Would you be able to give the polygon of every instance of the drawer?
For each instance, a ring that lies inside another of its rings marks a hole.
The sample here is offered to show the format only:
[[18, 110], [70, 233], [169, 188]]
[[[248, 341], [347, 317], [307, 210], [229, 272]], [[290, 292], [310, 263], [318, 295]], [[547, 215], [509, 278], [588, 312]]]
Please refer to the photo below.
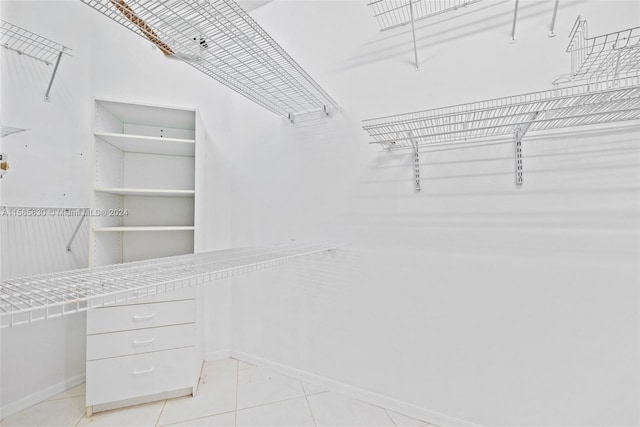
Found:
[[196, 359], [194, 347], [184, 348], [105, 359], [96, 360], [87, 362], [86, 375], [86, 405], [90, 406], [188, 388], [194, 387], [198, 379], [194, 376]]
[[195, 323], [177, 325], [153, 328], [149, 328], [118, 332], [91, 335], [87, 336], [87, 360], [92, 360], [151, 352], [191, 346], [195, 346]]
[[87, 334], [94, 334], [163, 326], [195, 322], [195, 300], [178, 301], [107, 307], [92, 309], [87, 312]]

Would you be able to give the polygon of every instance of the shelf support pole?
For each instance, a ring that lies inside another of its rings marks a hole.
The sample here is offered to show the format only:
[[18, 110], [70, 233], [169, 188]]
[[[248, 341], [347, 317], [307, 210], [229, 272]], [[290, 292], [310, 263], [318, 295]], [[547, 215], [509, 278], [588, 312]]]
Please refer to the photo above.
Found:
[[413, 39], [414, 55], [416, 70], [419, 70], [419, 63], [418, 58], [417, 47], [415, 31], [415, 21], [414, 17], [413, 0], [409, 0], [409, 5], [411, 21], [412, 35]]
[[81, 217], [66, 247], [66, 252], [71, 252], [71, 245], [75, 238], [86, 216], [87, 212], [86, 210], [83, 210]]
[[559, 5], [559, 0], [556, 0], [553, 12], [551, 24], [550, 26], [549, 37], [555, 37], [556, 35], [554, 29], [555, 31], [555, 25], [558, 7]]
[[515, 6], [513, 20], [511, 35], [511, 42], [515, 42], [516, 40], [515, 31], [516, 33], [516, 24], [517, 20], [518, 8], [519, 0], [515, 0]]
[[49, 102], [50, 100], [50, 93], [54, 79], [56, 75], [63, 53], [63, 50], [61, 49], [58, 54], [50, 80], [45, 94], [44, 101]]

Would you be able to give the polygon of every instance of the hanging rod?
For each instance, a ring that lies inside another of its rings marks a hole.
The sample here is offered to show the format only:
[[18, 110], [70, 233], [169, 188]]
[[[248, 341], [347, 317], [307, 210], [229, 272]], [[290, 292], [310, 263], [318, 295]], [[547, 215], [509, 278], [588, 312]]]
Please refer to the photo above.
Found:
[[155, 44], [167, 56], [179, 59], [274, 113], [288, 118], [296, 115], [338, 109], [337, 104], [282, 47], [233, 0], [110, 0], [81, 0], [87, 5]]
[[588, 36], [588, 28], [587, 21], [578, 16], [569, 35], [570, 41], [565, 51], [571, 53], [571, 72], [570, 79], [575, 80], [604, 80], [637, 75], [640, 68], [640, 27], [635, 27], [590, 38]]
[[335, 242], [306, 242], [230, 249], [162, 258], [40, 275], [3, 281], [0, 285], [0, 327], [9, 327], [83, 311], [93, 308], [110, 305], [213, 281], [288, 263], [304, 256], [336, 249], [346, 244]]
[[39, 61], [54, 67], [48, 85], [45, 95], [45, 102], [50, 100], [50, 93], [62, 56], [67, 55], [71, 56], [71, 49], [63, 45], [41, 36], [23, 28], [0, 19], [0, 44], [6, 49], [16, 53]]

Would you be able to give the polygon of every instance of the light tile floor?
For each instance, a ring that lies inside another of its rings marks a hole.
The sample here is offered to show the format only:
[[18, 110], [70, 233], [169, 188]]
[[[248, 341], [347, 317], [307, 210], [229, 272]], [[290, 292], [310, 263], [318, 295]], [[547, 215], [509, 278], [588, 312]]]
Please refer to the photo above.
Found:
[[212, 427], [257, 427], [261, 426], [312, 427], [362, 426], [377, 427], [422, 427], [430, 424], [346, 396], [232, 359], [205, 362], [196, 397], [183, 397], [94, 414], [90, 419], [85, 416], [84, 396], [85, 392], [84, 383], [7, 418], [0, 423], [1, 427], [80, 427], [84, 426], [107, 427], [146, 427], [175, 426]]

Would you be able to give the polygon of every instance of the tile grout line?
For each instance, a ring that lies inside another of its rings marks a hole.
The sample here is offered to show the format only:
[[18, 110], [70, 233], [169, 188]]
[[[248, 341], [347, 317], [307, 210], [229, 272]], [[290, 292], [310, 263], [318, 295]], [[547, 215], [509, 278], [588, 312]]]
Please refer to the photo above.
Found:
[[397, 427], [397, 425], [391, 416], [388, 409], [384, 408], [383, 409], [384, 411], [388, 417], [391, 421], [393, 425], [393, 426]]
[[315, 427], [317, 427], [317, 423], [315, 419], [315, 417], [309, 401], [308, 398], [306, 390], [303, 383], [301, 381], [301, 384], [303, 391], [305, 399], [305, 400], [310, 411], [311, 416]]
[[162, 407], [157, 418], [155, 425], [155, 427], [158, 427], [159, 423], [160, 420], [166, 405], [166, 404], [168, 400], [169, 399], [165, 399], [163, 403]]
[[[86, 414], [86, 407], [87, 406], [83, 405], [83, 411], [81, 416], [77, 422], [76, 422], [74, 426], [77, 427], [82, 421], [85, 418]], [[71, 397], [68, 399], [72, 399]], [[59, 400], [61, 399], [57, 399], [55, 400]]]
[[[178, 421], [177, 422], [164, 425], [161, 427], [169, 427], [194, 421], [204, 419], [211, 417], [228, 414], [236, 411], [230, 410], [232, 411], [228, 411], [211, 415], [206, 415], [199, 417]], [[424, 426], [419, 426], [422, 427]]]

